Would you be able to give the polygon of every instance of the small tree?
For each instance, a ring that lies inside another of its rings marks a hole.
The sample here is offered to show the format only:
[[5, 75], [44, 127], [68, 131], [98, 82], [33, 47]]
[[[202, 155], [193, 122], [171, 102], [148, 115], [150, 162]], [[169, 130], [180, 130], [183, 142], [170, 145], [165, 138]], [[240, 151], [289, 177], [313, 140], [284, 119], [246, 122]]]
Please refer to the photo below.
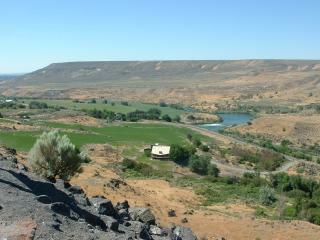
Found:
[[218, 177], [220, 171], [215, 164], [212, 164], [210, 160], [211, 160], [209, 156], [200, 156], [194, 155], [190, 158], [189, 162], [190, 170], [194, 172], [201, 175], [208, 175], [216, 177]]
[[169, 122], [173, 121], [172, 120], [171, 117], [167, 114], [166, 114], [162, 116], [162, 120]]
[[33, 170], [38, 174], [44, 177], [52, 180], [58, 177], [64, 180], [68, 180], [76, 173], [81, 171], [81, 163], [89, 161], [87, 155], [77, 149], [71, 142], [69, 138], [65, 135], [61, 136], [57, 130], [49, 132], [44, 132], [38, 139], [32, 148], [29, 153], [28, 160]]
[[170, 150], [170, 159], [175, 162], [179, 164], [186, 165], [188, 164], [189, 156], [190, 158], [190, 153], [187, 148], [184, 147], [176, 144], [172, 144]]
[[220, 170], [215, 164], [210, 164], [208, 167], [208, 175], [212, 176], [217, 177], [219, 176]]
[[207, 175], [208, 171], [208, 166], [210, 165], [210, 161], [209, 157], [205, 156], [201, 156], [193, 155], [190, 159], [189, 164], [191, 171], [192, 171], [201, 175]]

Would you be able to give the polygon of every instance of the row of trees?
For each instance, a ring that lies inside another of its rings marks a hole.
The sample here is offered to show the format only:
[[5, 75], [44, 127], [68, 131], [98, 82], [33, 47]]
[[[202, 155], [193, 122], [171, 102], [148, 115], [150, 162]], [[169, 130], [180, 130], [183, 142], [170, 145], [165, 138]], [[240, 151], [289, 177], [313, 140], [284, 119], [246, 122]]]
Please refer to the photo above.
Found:
[[35, 101], [31, 101], [29, 104], [29, 108], [32, 109], [45, 109], [49, 108], [48, 104], [44, 102]]
[[176, 122], [180, 122], [180, 117], [178, 116], [172, 119], [168, 114], [161, 116], [161, 110], [160, 110], [156, 108], [152, 108], [147, 111], [137, 110], [126, 114], [120, 113], [116, 113], [112, 111], [104, 110], [93, 109], [91, 110], [85, 110], [90, 116], [101, 119], [107, 119], [110, 121], [120, 120], [123, 121], [129, 121], [134, 122], [145, 119], [148, 120], [163, 120], [169, 122], [175, 121]]

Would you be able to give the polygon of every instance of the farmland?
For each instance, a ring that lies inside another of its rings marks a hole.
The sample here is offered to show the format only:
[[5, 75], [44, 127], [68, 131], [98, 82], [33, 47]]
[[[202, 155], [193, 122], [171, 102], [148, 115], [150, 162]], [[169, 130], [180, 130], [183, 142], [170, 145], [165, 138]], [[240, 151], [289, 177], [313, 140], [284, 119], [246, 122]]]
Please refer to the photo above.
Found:
[[[57, 123], [42, 122], [38, 125], [43, 127], [43, 130], [56, 129], [61, 130], [61, 132], [69, 136], [72, 141], [78, 146], [80, 147], [86, 144], [95, 143], [107, 143], [117, 145], [129, 144], [133, 145], [154, 144], [152, 143], [172, 144], [183, 143], [188, 133], [194, 134], [204, 139], [209, 139], [191, 131], [186, 128], [179, 128], [172, 126], [157, 124], [149, 124], [135, 123], [114, 125], [98, 128], [100, 127], [89, 127], [87, 126]], [[37, 131], [0, 131], [0, 135], [1, 143], [10, 146], [22, 151], [28, 151], [32, 146], [37, 138], [43, 131], [35, 130]]]

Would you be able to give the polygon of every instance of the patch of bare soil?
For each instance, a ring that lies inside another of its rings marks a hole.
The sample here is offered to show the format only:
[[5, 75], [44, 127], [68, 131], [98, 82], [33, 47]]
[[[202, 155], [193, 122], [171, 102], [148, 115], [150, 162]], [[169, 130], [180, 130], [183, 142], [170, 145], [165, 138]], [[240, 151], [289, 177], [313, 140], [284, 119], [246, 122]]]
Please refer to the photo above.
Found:
[[102, 124], [102, 122], [98, 119], [88, 116], [72, 116], [68, 117], [64, 117], [52, 120], [50, 121], [55, 122], [56, 122], [68, 124], [77, 124], [89, 126], [101, 126]]
[[320, 180], [320, 166], [317, 164], [310, 162], [299, 162], [299, 163], [295, 165], [288, 169], [288, 173], [292, 175], [301, 175], [307, 177], [311, 177], [317, 180]]
[[254, 134], [259, 134], [264, 135], [277, 141], [287, 139], [295, 144], [299, 145], [303, 144], [312, 145], [315, 143], [320, 143], [320, 115], [312, 115], [308, 116], [295, 114], [276, 114], [272, 115], [266, 115], [256, 119], [252, 121], [252, 125], [239, 126], [232, 129], [245, 133], [248, 132]]
[[[92, 159], [91, 163], [85, 165], [82, 173], [72, 179], [71, 183], [82, 187], [90, 197], [99, 194], [105, 196], [115, 202], [127, 199], [135, 206], [145, 206], [150, 207], [157, 217], [162, 226], [167, 226], [172, 223], [183, 224], [190, 227], [197, 233], [199, 237], [206, 237], [209, 239], [215, 239], [222, 236], [228, 239], [279, 239], [283, 240], [296, 239], [318, 239], [320, 232], [320, 227], [303, 221], [273, 221], [254, 218], [254, 211], [251, 207], [241, 203], [225, 205], [221, 204], [212, 206], [205, 208], [200, 206], [201, 198], [190, 189], [171, 186], [167, 181], [154, 179], [133, 179], [127, 180], [121, 179], [116, 170], [110, 168], [110, 164], [120, 161], [119, 150], [107, 145], [91, 145], [87, 147]], [[176, 216], [171, 217], [167, 214], [170, 209], [174, 210]]]
[[78, 111], [66, 110], [63, 110], [52, 113], [45, 113], [40, 115], [36, 115], [34, 118], [43, 120], [47, 120], [52, 122], [56, 122], [68, 124], [77, 124], [89, 126], [100, 126], [104, 123], [99, 119], [98, 119], [85, 115], [85, 113]]
[[24, 130], [22, 131], [35, 130], [39, 128], [40, 127], [28, 125], [24, 124], [19, 123], [21, 122], [1, 122], [0, 125], [0, 129], [3, 130]]
[[12, 223], [0, 221], [0, 239], [17, 240], [29, 240], [34, 238], [35, 232], [37, 226], [36, 221], [30, 218], [26, 218], [19, 221], [13, 222]]

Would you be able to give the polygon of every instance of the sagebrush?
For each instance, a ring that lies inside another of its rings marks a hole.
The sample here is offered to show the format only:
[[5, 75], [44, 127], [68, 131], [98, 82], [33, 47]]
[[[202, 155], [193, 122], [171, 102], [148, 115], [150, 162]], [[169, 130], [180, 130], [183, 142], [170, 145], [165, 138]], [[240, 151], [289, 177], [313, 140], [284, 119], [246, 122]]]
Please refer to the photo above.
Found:
[[32, 148], [29, 153], [28, 160], [33, 170], [38, 174], [44, 177], [49, 179], [53, 179], [60, 178], [64, 180], [68, 180], [76, 173], [81, 171], [81, 162], [88, 162], [88, 156], [84, 152], [80, 152], [70, 140], [66, 135], [60, 135], [58, 131], [51, 131], [49, 132], [44, 132], [38, 139]]

